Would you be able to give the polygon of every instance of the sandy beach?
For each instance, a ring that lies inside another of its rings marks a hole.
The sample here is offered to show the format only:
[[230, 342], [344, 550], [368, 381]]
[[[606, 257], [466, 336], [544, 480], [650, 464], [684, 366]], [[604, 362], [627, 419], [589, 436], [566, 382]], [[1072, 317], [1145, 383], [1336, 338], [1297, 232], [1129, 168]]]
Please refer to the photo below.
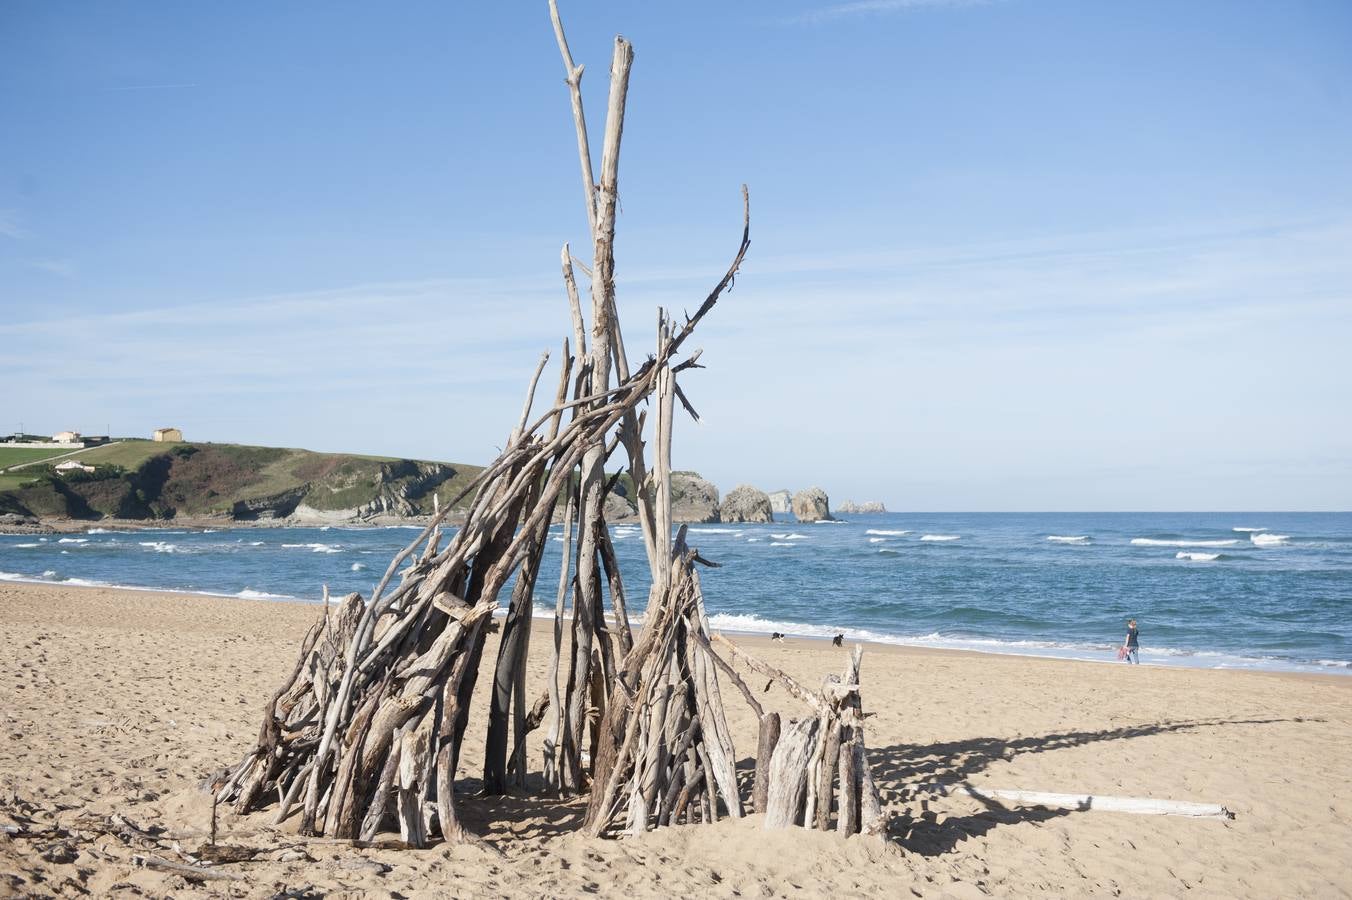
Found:
[[[477, 798], [486, 691], [478, 691], [457, 786], [465, 823], [490, 845], [411, 850], [296, 837], [293, 820], [275, 829], [266, 810], [242, 819], [220, 810], [219, 843], [275, 850], [258, 859], [218, 867], [235, 878], [203, 882], [133, 864], [133, 855], [157, 855], [121, 822], [191, 850], [206, 840], [212, 807], [197, 782], [242, 754], [257, 731], [262, 706], [288, 668], [317, 606], [175, 594], [0, 583], [0, 637], [7, 649], [0, 708], [0, 831], [0, 896], [276, 896], [381, 897], [630, 895], [839, 896], [1348, 896], [1352, 891], [1346, 856], [1352, 834], [1352, 678], [1124, 666], [867, 645], [862, 669], [870, 755], [892, 821], [887, 841], [795, 830], [764, 832], [758, 818], [664, 829], [636, 838], [591, 841], [574, 833], [583, 805], [534, 796]], [[1232, 821], [1013, 806], [936, 793], [931, 784], [1140, 797], [1222, 804], [1236, 815]], [[734, 637], [766, 660], [811, 685], [840, 668], [842, 651], [824, 642]], [[753, 766], [755, 722], [733, 691], [727, 703], [741, 770]], [[530, 697], [544, 689], [546, 632], [538, 621], [528, 677]], [[774, 687], [763, 701], [791, 716], [796, 703]], [[530, 743], [530, 764], [539, 770], [539, 731]]]

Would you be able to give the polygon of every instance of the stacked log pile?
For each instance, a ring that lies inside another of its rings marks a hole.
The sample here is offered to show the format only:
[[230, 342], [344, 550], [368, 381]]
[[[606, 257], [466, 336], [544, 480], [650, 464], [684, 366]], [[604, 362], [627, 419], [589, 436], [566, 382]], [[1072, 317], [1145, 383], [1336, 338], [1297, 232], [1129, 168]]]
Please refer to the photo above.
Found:
[[[265, 706], [257, 742], [241, 759], [208, 780], [210, 789], [242, 815], [277, 800], [276, 823], [298, 813], [301, 834], [368, 840], [393, 825], [410, 846], [426, 846], [438, 832], [447, 841], [475, 840], [458, 824], [453, 783], [492, 616], [513, 578], [493, 677], [485, 749], [484, 791], [498, 794], [525, 782], [525, 735], [548, 722], [542, 771], [547, 789], [560, 794], [591, 790], [585, 828], [595, 835], [611, 829], [622, 812], [625, 831], [744, 815], [718, 673], [736, 686], [762, 721], [752, 805], [772, 823], [824, 826], [831, 810], [832, 774], [839, 770], [839, 830], [876, 832], [881, 816], [863, 752], [857, 651], [843, 675], [813, 694], [738, 649], [733, 657], [772, 676], [815, 712], [779, 735], [779, 715], [765, 712], [740, 677], [713, 649], [696, 566], [704, 562], [679, 533], [672, 541], [671, 442], [675, 404], [696, 415], [676, 376], [697, 366], [699, 350], [678, 363], [682, 345], [731, 284], [749, 247], [749, 204], [744, 187], [742, 240], [727, 272], [694, 313], [679, 324], [660, 312], [655, 353], [631, 373], [616, 312], [613, 257], [620, 143], [632, 47], [616, 38], [599, 183], [594, 181], [580, 87], [582, 68], [573, 64], [553, 0], [550, 7], [572, 101], [592, 245], [590, 325], [585, 321], [569, 246], [562, 247], [562, 275], [572, 317], [572, 344], [565, 339], [553, 404], [532, 421], [535, 393], [549, 356], [543, 355], [528, 385], [525, 403], [501, 454], [462, 494], [442, 506], [446, 512], [474, 493], [466, 521], [443, 545], [442, 513], [392, 560], [368, 601], [353, 593], [325, 612], [304, 640], [294, 668]], [[652, 579], [642, 632], [633, 640], [623, 583], [604, 517], [605, 500], [620, 473], [607, 478], [604, 463], [622, 445], [633, 486]], [[562, 505], [564, 524], [547, 692], [526, 711], [525, 680], [534, 594], [551, 522]], [[652, 399], [655, 450], [649, 471], [640, 405]]]

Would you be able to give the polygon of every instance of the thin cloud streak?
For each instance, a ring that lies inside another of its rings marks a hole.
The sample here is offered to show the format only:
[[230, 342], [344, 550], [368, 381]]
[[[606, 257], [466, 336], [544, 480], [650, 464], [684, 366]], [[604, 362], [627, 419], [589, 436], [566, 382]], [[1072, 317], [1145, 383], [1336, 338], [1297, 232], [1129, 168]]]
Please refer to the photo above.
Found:
[[854, 2], [835, 5], [805, 12], [782, 21], [789, 25], [816, 24], [854, 17], [891, 15], [922, 9], [971, 7], [989, 5], [993, 0], [858, 0]]

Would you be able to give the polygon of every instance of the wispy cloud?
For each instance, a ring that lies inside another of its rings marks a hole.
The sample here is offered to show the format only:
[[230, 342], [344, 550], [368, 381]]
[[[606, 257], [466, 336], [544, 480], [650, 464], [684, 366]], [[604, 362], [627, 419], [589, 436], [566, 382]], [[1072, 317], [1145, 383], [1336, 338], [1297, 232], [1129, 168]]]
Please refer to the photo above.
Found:
[[26, 237], [28, 233], [19, 223], [20, 219], [17, 209], [0, 209], [0, 236], [16, 239]]
[[842, 3], [806, 11], [783, 20], [785, 24], [815, 24], [854, 17], [891, 15], [919, 9], [951, 7], [965, 7], [989, 5], [995, 0], [855, 0], [855, 2]]
[[73, 261], [65, 259], [43, 258], [26, 261], [30, 268], [59, 277], [68, 279], [73, 278], [77, 275], [77, 269]]
[[156, 84], [144, 84], [108, 87], [101, 89], [105, 92], [136, 91], [192, 88], [197, 87], [197, 83], [158, 83]]

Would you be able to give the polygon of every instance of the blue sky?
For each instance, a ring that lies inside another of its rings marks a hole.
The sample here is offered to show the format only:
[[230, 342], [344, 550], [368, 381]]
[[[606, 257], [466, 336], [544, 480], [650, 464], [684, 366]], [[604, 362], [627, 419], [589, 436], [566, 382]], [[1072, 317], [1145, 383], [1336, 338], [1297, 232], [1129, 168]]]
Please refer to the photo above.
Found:
[[[1352, 501], [1352, 89], [1352, 6], [1339, 2], [824, 2], [660, 5], [563, 2], [598, 145], [612, 35], [623, 32], [637, 48], [622, 159], [618, 291], [632, 356], [650, 342], [655, 305], [693, 309], [736, 249], [742, 181], [752, 189], [753, 246], [741, 279], [698, 334], [708, 368], [683, 380], [704, 421], [679, 423], [675, 462], [731, 486], [825, 487], [834, 499], [880, 499], [897, 509], [1348, 509]], [[128, 4], [15, 2], [0, 7], [0, 427], [140, 434], [169, 423], [200, 439], [487, 462], [508, 433], [534, 361], [570, 330], [556, 263], [561, 242], [586, 243], [567, 94], [545, 4], [342, 3]]]

